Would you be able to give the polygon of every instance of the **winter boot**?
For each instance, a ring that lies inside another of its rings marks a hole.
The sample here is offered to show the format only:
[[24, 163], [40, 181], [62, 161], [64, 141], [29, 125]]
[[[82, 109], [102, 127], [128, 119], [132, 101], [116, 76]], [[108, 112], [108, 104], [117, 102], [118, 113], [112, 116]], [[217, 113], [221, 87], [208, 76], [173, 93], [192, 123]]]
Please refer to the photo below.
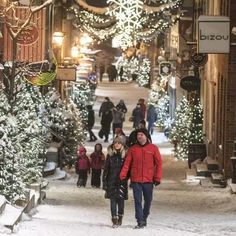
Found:
[[120, 215], [119, 213], [118, 218], [117, 224], [118, 226], [122, 225], [122, 223], [123, 215]]
[[113, 223], [112, 227], [114, 228], [118, 227], [118, 220], [117, 216], [113, 217], [112, 218], [112, 225]]

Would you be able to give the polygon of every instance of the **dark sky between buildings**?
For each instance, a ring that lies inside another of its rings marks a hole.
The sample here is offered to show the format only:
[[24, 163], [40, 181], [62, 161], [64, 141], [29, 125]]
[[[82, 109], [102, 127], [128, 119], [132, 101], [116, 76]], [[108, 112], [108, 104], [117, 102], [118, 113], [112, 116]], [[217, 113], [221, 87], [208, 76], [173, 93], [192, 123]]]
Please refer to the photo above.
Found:
[[107, 6], [106, 1], [107, 0], [86, 0], [86, 2], [90, 5], [99, 7], [103, 7]]

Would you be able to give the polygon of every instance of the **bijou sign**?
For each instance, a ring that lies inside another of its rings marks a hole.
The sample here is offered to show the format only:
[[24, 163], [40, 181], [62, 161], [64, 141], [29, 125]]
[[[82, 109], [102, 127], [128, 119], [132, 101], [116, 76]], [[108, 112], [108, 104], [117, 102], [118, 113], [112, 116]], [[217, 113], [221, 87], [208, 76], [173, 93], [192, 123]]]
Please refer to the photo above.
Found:
[[229, 17], [223, 16], [205, 16], [203, 15], [198, 18], [198, 53], [209, 53], [213, 54], [224, 53], [229, 53], [230, 49], [230, 22]]

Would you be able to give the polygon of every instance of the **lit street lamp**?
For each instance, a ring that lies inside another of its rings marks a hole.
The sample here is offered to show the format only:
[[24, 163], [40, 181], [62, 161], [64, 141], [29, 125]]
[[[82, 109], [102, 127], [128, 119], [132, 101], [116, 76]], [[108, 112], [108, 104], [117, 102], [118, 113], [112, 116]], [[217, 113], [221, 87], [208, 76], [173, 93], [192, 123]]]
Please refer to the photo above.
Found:
[[58, 47], [62, 46], [64, 35], [62, 32], [54, 32], [53, 34], [52, 43], [56, 46], [60, 46]]

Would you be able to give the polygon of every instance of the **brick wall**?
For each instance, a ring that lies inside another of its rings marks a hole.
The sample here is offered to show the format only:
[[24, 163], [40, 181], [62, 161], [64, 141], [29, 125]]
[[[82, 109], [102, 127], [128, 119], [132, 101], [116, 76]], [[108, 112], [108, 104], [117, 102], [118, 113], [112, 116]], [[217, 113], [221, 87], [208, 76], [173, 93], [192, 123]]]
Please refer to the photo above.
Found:
[[[230, 51], [229, 58], [229, 62], [227, 66], [226, 64], [228, 71], [228, 78], [226, 86], [226, 90], [225, 113], [225, 119], [224, 146], [223, 153], [224, 159], [225, 175], [227, 176], [231, 176], [231, 164], [230, 157], [233, 156], [233, 141], [236, 140], [236, 46], [231, 46]], [[235, 14], [236, 10], [236, 1], [231, 0], [230, 3], [230, 14], [231, 28], [233, 27], [231, 26], [236, 26], [236, 18]], [[231, 35], [231, 42], [235, 42], [236, 44], [236, 36]]]

